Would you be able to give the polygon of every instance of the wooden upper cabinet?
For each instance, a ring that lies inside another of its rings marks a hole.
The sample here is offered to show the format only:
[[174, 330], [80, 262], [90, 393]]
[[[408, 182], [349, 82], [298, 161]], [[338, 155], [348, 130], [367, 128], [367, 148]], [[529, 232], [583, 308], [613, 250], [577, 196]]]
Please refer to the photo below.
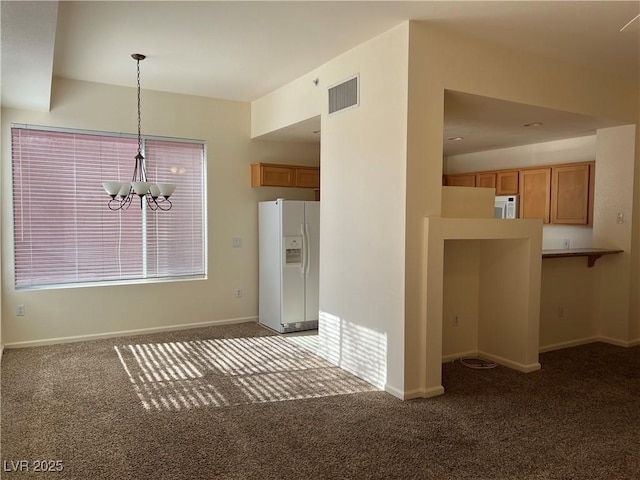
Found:
[[251, 164], [251, 187], [265, 186], [286, 187], [311, 188], [319, 189], [319, 167], [258, 163]]
[[471, 173], [445, 175], [443, 185], [450, 186], [459, 186], [489, 188], [496, 188], [496, 195], [514, 195], [519, 193], [519, 170], [509, 170], [507, 171], [486, 171]]
[[445, 178], [446, 186], [453, 186], [476, 187], [476, 175], [473, 173], [469, 174], [458, 174], [446, 175]]
[[519, 193], [519, 170], [512, 170], [510, 171], [500, 171], [496, 173], [496, 195], [515, 195]]
[[295, 172], [291, 167], [267, 164], [252, 164], [252, 186], [274, 186], [289, 187], [294, 186], [295, 178]]
[[552, 166], [551, 202], [551, 223], [563, 224], [586, 225], [591, 223], [590, 206], [592, 206], [592, 194], [590, 169], [596, 165], [593, 162], [589, 163]]
[[496, 172], [481, 172], [475, 174], [475, 186], [477, 187], [492, 188], [496, 188]]
[[538, 169], [532, 169], [520, 170], [519, 175], [520, 197], [520, 218], [541, 218], [545, 224], [550, 224], [551, 168], [542, 168]]
[[296, 167], [295, 172], [295, 186], [302, 188], [319, 188], [320, 184], [320, 174], [318, 168], [308, 168]]

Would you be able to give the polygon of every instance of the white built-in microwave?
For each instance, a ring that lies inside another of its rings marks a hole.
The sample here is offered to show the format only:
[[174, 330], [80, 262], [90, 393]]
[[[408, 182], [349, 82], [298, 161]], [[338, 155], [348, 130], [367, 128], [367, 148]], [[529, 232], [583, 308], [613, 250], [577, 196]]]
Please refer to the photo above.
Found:
[[518, 218], [519, 214], [519, 199], [518, 195], [512, 195], [508, 196], [496, 196], [495, 200], [494, 217], [496, 218], [511, 219]]

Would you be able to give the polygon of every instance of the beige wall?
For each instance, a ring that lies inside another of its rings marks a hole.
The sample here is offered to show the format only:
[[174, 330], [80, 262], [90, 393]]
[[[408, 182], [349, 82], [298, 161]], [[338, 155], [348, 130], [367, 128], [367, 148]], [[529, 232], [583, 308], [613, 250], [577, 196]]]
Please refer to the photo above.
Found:
[[[0, 246], [5, 244], [2, 235], [5, 233], [4, 218], [10, 213], [1, 208], [5, 203], [3, 196], [3, 193], [5, 189], [4, 184], [5, 170], [2, 166], [3, 162], [0, 162], [0, 219], [3, 223], [0, 223]], [[3, 263], [2, 259], [3, 255], [0, 249], [0, 363], [2, 358], [2, 354], [4, 347], [4, 338], [2, 334], [3, 326], [3, 294], [5, 287], [3, 286], [2, 275], [3, 269], [2, 267]], [[0, 128], [0, 149], [4, 150], [7, 138], [4, 129]], [[4, 115], [4, 111], [0, 109], [0, 124], [2, 123]]]
[[[293, 125], [308, 119], [320, 115], [326, 96], [326, 89], [330, 84], [324, 68], [320, 67], [300, 78], [252, 102], [251, 123], [251, 137], [255, 137]], [[318, 83], [313, 82], [317, 79]]]
[[[360, 108], [329, 116], [323, 110], [321, 157], [322, 181], [331, 186], [331, 195], [322, 198], [322, 255], [332, 260], [321, 267], [321, 309], [369, 331], [385, 349], [384, 388], [399, 396], [404, 390], [404, 310], [405, 206], [408, 36], [408, 22], [338, 58], [329, 64], [329, 85], [356, 73], [360, 74]], [[369, 362], [370, 354], [363, 352], [358, 357], [359, 362]]]
[[449, 156], [444, 159], [444, 172], [450, 174], [476, 171], [534, 167], [542, 165], [550, 165], [591, 161], [595, 160], [596, 152], [596, 137], [595, 133], [591, 135], [520, 146]]
[[[355, 74], [360, 74], [360, 106], [334, 115], [327, 115], [326, 102], [322, 102], [321, 183], [329, 188], [323, 192], [321, 209], [320, 336], [331, 350], [340, 347], [342, 356], [336, 363], [396, 395], [401, 395], [403, 390], [404, 306], [403, 260], [405, 255], [404, 242], [405, 167], [406, 159], [407, 38], [408, 24], [404, 24], [335, 59], [320, 70], [319, 75], [324, 85], [331, 85]], [[357, 337], [351, 338], [351, 332], [358, 332]]]
[[545, 351], [567, 347], [596, 340], [599, 291], [598, 287], [602, 258], [597, 262], [595, 268], [587, 268], [587, 259], [583, 257], [577, 258], [550, 258], [542, 261], [541, 300], [540, 327], [540, 350]]
[[446, 186], [442, 188], [442, 207], [441, 216], [452, 218], [494, 218], [495, 196], [495, 188], [456, 187]]
[[[632, 238], [632, 223], [634, 207], [633, 199], [634, 159], [638, 154], [635, 149], [636, 126], [632, 125], [598, 130], [596, 154], [597, 164], [595, 188], [597, 192], [594, 213], [593, 241], [597, 246], [623, 249], [624, 253], [599, 260], [595, 267], [599, 269], [599, 304], [597, 320], [598, 334], [609, 341], [626, 345], [633, 343], [640, 343], [640, 337], [634, 327], [638, 320], [631, 317], [630, 307], [633, 295], [637, 295], [638, 286], [633, 290], [631, 266], [632, 255], [637, 255], [639, 247], [638, 238]], [[616, 218], [618, 213], [624, 213], [624, 223], [618, 225]], [[640, 207], [635, 203], [636, 210]]]
[[635, 207], [632, 213], [632, 222], [631, 235], [632, 251], [630, 256], [631, 262], [630, 284], [629, 331], [629, 339], [639, 339], [634, 341], [636, 345], [640, 344], [640, 159], [640, 108], [638, 108], [636, 127], [636, 137], [635, 152], [636, 160], [634, 174], [633, 204]]
[[[206, 141], [208, 154], [207, 176], [208, 276], [207, 280], [158, 283], [126, 286], [92, 287], [21, 291], [14, 291], [13, 269], [10, 141], [2, 142], [2, 340], [6, 345], [28, 344], [88, 336], [110, 335], [115, 333], [149, 329], [179, 328], [187, 325], [234, 321], [253, 320], [257, 317], [257, 202], [282, 197], [296, 199], [313, 199], [313, 191], [250, 187], [250, 163], [258, 161], [318, 165], [319, 149], [317, 145], [287, 144], [250, 140], [250, 104], [142, 90], [143, 134], [201, 139]], [[54, 79], [52, 108], [49, 114], [8, 109], [2, 110], [2, 134], [4, 139], [10, 138], [10, 122], [116, 132], [135, 132], [135, 89], [59, 79]], [[25, 304], [25, 317], [15, 317], [15, 304]], [[231, 248], [232, 237], [242, 237], [242, 248]], [[243, 298], [236, 299], [233, 293], [236, 288], [243, 288]]]
[[[446, 240], [444, 252], [443, 307], [442, 355], [443, 361], [451, 361], [461, 357], [478, 354], [478, 306], [480, 302], [480, 242], [467, 240]], [[454, 326], [454, 316], [457, 320]]]

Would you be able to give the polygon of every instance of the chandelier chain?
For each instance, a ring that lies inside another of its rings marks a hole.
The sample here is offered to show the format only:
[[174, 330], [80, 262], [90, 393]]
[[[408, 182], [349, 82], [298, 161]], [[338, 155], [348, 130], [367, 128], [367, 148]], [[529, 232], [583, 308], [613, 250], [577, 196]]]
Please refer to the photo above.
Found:
[[140, 71], [140, 61], [141, 60], [137, 59], [137, 117], [138, 139], [138, 154], [141, 154], [142, 147], [141, 142], [141, 94]]

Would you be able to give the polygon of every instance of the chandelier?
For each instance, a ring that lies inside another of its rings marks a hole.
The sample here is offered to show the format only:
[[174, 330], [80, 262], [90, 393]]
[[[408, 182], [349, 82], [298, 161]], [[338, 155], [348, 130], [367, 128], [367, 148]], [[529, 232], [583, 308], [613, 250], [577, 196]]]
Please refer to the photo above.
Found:
[[143, 210], [145, 203], [151, 211], [159, 210], [166, 211], [171, 209], [172, 204], [169, 199], [177, 185], [169, 183], [160, 183], [154, 184], [147, 181], [144, 156], [142, 154], [141, 127], [140, 62], [147, 57], [142, 54], [131, 54], [132, 58], [137, 61], [137, 103], [138, 151], [135, 157], [135, 164], [131, 182], [109, 181], [102, 182], [103, 188], [111, 198], [108, 203], [109, 210], [126, 210], [130, 205], [134, 196], [138, 196], [140, 200], [140, 206]]

